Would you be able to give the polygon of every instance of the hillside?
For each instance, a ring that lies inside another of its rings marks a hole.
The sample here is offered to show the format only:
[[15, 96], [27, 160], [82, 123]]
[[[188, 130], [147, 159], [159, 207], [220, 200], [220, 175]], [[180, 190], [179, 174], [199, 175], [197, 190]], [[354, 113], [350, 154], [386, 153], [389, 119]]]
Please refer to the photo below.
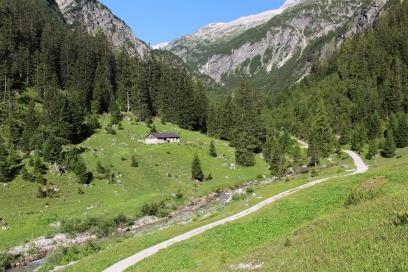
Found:
[[[117, 130], [115, 135], [109, 135], [103, 128], [79, 146], [84, 151], [81, 156], [87, 166], [95, 175], [95, 181], [89, 186], [79, 184], [74, 174], [60, 175], [52, 166], [45, 177], [49, 183], [57, 188], [58, 192], [54, 197], [42, 199], [37, 197], [38, 184], [23, 180], [21, 175], [13, 182], [3, 187], [0, 192], [0, 212], [2, 219], [7, 222], [8, 230], [0, 232], [0, 248], [4, 249], [30, 239], [58, 231], [49, 224], [72, 218], [85, 218], [91, 216], [110, 217], [123, 213], [129, 216], [136, 216], [144, 204], [161, 201], [180, 191], [184, 197], [178, 205], [194, 197], [202, 196], [214, 191], [234, 186], [255, 178], [259, 175], [269, 175], [265, 162], [258, 157], [256, 166], [249, 168], [236, 167], [234, 161], [234, 150], [228, 147], [228, 143], [221, 141], [215, 141], [216, 149], [220, 157], [212, 159], [208, 154], [209, 146], [211, 139], [196, 132], [190, 132], [169, 124], [164, 126], [158, 122], [155, 125], [160, 132], [176, 132], [181, 134], [181, 145], [148, 146], [143, 143], [144, 137], [150, 132], [145, 124], [129, 120], [122, 123], [123, 129]], [[191, 179], [191, 163], [195, 152], [200, 156], [204, 173], [213, 177], [212, 181], [198, 184]], [[98, 178], [97, 161], [114, 176], [105, 175], [102, 179]], [[133, 156], [138, 161], [139, 167], [131, 167]], [[109, 122], [107, 118], [101, 121], [104, 125]], [[9, 196], [13, 196], [12, 201]]]
[[[405, 256], [408, 249], [405, 242], [407, 238], [407, 225], [395, 225], [396, 216], [395, 212], [402, 212], [407, 206], [407, 175], [402, 173], [407, 161], [407, 150], [402, 150], [400, 159], [377, 161], [377, 166], [373, 165], [369, 173], [359, 176], [338, 179], [297, 194], [270, 206], [259, 212], [237, 222], [211, 230], [197, 238], [173, 246], [142, 262], [128, 271], [206, 271], [210, 270], [215, 271], [297, 271], [344, 271], [345, 267], [351, 270], [360, 271], [368, 268], [375, 271], [393, 270], [404, 271], [408, 269], [408, 265]], [[348, 206], [344, 205], [354, 190], [359, 190], [365, 193], [355, 203]]]
[[[335, 50], [342, 41], [342, 37], [347, 36], [367, 28], [374, 22], [387, 0], [364, 1], [358, 0], [346, 0], [329, 2], [325, 1], [315, 0], [311, 1], [288, 1], [267, 22], [251, 25], [248, 30], [241, 29], [233, 34], [220, 35], [218, 33], [217, 26], [204, 28], [196, 33], [182, 38], [169, 44], [165, 48], [182, 57], [189, 65], [210, 76], [217, 82], [231, 86], [235, 86], [242, 76], [246, 76], [255, 84], [268, 90], [281, 89], [289, 86], [307, 74], [314, 60], [325, 57]], [[225, 26], [221, 24], [221, 29]]]
[[[281, 271], [406, 270], [407, 234], [408, 90], [408, 2], [397, 0], [288, 0], [281, 9], [239, 19], [233, 22], [213, 24], [175, 42], [172, 51], [152, 50], [134, 36], [127, 25], [97, 0], [0, 0], [0, 212], [0, 271], [16, 266], [12, 272], [31, 271], [102, 271], [109, 267], [125, 267], [132, 271]], [[182, 141], [177, 144], [146, 145], [144, 140], [148, 134], [165, 132]]]

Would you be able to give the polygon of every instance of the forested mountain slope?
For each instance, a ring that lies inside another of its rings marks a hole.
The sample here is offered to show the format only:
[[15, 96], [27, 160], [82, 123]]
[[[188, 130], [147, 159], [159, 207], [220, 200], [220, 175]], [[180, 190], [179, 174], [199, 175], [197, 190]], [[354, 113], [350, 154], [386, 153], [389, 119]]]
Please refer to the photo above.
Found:
[[148, 45], [136, 37], [128, 25], [124, 21], [117, 17], [104, 5], [97, 0], [51, 0], [56, 2], [65, 20], [70, 24], [76, 23], [82, 25], [88, 32], [93, 33], [97, 31], [102, 31], [117, 49], [125, 48], [132, 56], [137, 56], [144, 58], [149, 55], [151, 50]]
[[32, 1], [28, 0], [14, 1], [0, 0], [0, 56], [2, 60], [0, 67], [1, 80], [0, 85], [1, 92], [0, 103], [1, 145], [7, 148], [5, 154], [9, 161], [1, 181], [9, 181], [16, 175], [19, 151], [30, 152], [34, 150], [46, 150], [43, 155], [48, 161], [62, 161], [61, 149], [64, 144], [80, 142], [91, 134], [98, 126], [97, 116], [109, 111], [116, 117], [110, 126], [117, 124], [121, 117], [121, 111], [132, 111], [142, 120], [148, 122], [155, 116], [159, 115], [164, 119], [185, 128], [206, 130], [206, 99], [203, 86], [197, 86], [184, 66], [170, 58], [151, 56], [144, 61], [130, 55], [125, 51], [117, 51], [107, 37], [101, 31], [90, 35], [79, 26], [65, 24], [54, 8], [46, 1]]
[[361, 151], [365, 144], [379, 142], [383, 147], [396, 145], [401, 148], [408, 145], [408, 125], [407, 121], [408, 101], [408, 29], [408, 2], [393, 1], [392, 7], [382, 19], [376, 24], [374, 28], [363, 35], [358, 35], [345, 41], [339, 52], [317, 65], [312, 76], [306, 79], [300, 84], [280, 96], [275, 96], [271, 105], [272, 117], [277, 127], [283, 126], [300, 137], [313, 139], [318, 133], [312, 128], [321, 125], [316, 119], [324, 117], [326, 124], [333, 129], [334, 133], [340, 137], [340, 144], [351, 144], [353, 149]]
[[[310, 72], [310, 67], [314, 60], [328, 55], [335, 50], [338, 44], [351, 32], [357, 32], [370, 26], [377, 17], [387, 0], [351, 0], [331, 1], [309, 0], [307, 1], [292, 1], [285, 3], [286, 8], [266, 22], [235, 35], [228, 35], [224, 38], [211, 39], [206, 35], [199, 35], [202, 31], [192, 35], [184, 37], [169, 44], [165, 48], [182, 57], [187, 63], [201, 72], [210, 76], [217, 82], [233, 86], [244, 76], [249, 77], [252, 82], [268, 90], [279, 89], [289, 86]], [[211, 33], [211, 28], [205, 31]]]

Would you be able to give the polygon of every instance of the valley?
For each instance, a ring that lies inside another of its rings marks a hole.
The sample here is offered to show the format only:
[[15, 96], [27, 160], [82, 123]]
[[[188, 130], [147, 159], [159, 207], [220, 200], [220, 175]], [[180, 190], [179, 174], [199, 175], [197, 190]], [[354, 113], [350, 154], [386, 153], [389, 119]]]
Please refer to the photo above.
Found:
[[[131, 30], [140, 22], [123, 20], [111, 10], [123, 12], [128, 6], [139, 9], [151, 8], [150, 4], [101, 1], [97, 0], [0, 0], [0, 272], [93, 271], [401, 271], [408, 270], [407, 241], [408, 89], [408, 2], [397, 0], [285, 0], [276, 8], [224, 22], [210, 23], [195, 32], [153, 47]], [[179, 12], [174, 2], [165, 12]], [[199, 19], [180, 16], [176, 21]], [[154, 8], [162, 10], [167, 1]]]

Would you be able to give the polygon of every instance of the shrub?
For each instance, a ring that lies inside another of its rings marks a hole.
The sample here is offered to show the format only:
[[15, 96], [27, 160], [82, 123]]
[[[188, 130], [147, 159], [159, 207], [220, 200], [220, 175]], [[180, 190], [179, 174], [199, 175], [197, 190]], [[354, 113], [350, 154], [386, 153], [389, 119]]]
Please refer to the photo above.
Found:
[[102, 165], [103, 164], [99, 161], [98, 160], [96, 167], [96, 171], [97, 173], [102, 175], [108, 173], [109, 171], [109, 169], [108, 169]]
[[204, 179], [205, 181], [209, 181], [213, 180], [213, 178], [211, 174], [211, 173], [207, 175]]
[[149, 203], [144, 204], [141, 211], [141, 215], [144, 216], [151, 216], [164, 217], [168, 215], [168, 211], [166, 206], [164, 202], [162, 201], [158, 203], [154, 203], [148, 204]]
[[265, 177], [261, 174], [258, 174], [256, 177], [257, 180], [261, 180]]
[[133, 155], [131, 158], [131, 167], [137, 168], [138, 166], [139, 168], [139, 163], [136, 158], [137, 157]]
[[350, 207], [348, 206], [356, 205], [363, 201], [367, 200], [371, 200], [378, 196], [380, 192], [379, 190], [373, 190], [371, 189], [366, 191], [362, 191], [357, 189], [355, 189], [351, 191], [351, 192], [348, 196], [344, 204], [345, 207]]
[[395, 226], [408, 225], [408, 209], [407, 211], [397, 212], [395, 212], [395, 218], [393, 219], [393, 223]]
[[45, 185], [39, 186], [37, 196], [37, 198], [53, 198], [58, 196], [58, 191], [59, 191], [55, 186], [51, 184], [52, 185]]
[[183, 193], [181, 191], [177, 191], [176, 195], [175, 193], [175, 198], [178, 199], [184, 198], [183, 197]]
[[248, 187], [246, 190], [247, 195], [248, 194], [250, 194], [254, 193], [254, 189], [252, 187]]
[[50, 254], [50, 255], [47, 259], [46, 263], [42, 266], [40, 271], [50, 271], [57, 266], [66, 265], [71, 262], [79, 260], [85, 257], [95, 253], [99, 252], [101, 248], [99, 245], [92, 241], [88, 241], [86, 244], [79, 246], [74, 246], [61, 248]]
[[235, 193], [234, 195], [233, 193], [232, 200], [236, 201], [240, 200], [244, 200], [246, 197], [246, 195], [241, 193]]
[[110, 124], [106, 126], [105, 129], [106, 133], [111, 135], [115, 135], [116, 133], [116, 132], [112, 125]]
[[99, 236], [99, 237], [103, 237], [108, 235], [113, 232], [116, 228], [120, 227], [126, 223], [128, 223], [132, 220], [128, 218], [121, 214], [117, 216], [112, 218], [106, 218], [88, 217], [84, 219], [75, 219], [63, 220], [61, 223], [60, 231], [66, 233], [74, 234], [77, 233], [89, 232]]
[[0, 271], [6, 271], [6, 270], [11, 268], [13, 263], [16, 259], [15, 257], [9, 254], [6, 254], [0, 253]]
[[36, 179], [34, 175], [29, 172], [26, 168], [23, 168], [22, 172], [22, 176], [23, 180], [31, 182], [35, 182], [35, 178]]

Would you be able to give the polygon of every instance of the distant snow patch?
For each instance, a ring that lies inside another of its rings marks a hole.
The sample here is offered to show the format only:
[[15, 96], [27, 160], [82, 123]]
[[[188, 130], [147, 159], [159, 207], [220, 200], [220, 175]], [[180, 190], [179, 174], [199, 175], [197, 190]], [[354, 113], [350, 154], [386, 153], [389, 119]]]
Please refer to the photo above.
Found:
[[162, 49], [171, 43], [169, 42], [162, 42], [164, 43], [160, 43], [158, 44], [153, 46], [152, 48], [156, 50], [161, 49]]

